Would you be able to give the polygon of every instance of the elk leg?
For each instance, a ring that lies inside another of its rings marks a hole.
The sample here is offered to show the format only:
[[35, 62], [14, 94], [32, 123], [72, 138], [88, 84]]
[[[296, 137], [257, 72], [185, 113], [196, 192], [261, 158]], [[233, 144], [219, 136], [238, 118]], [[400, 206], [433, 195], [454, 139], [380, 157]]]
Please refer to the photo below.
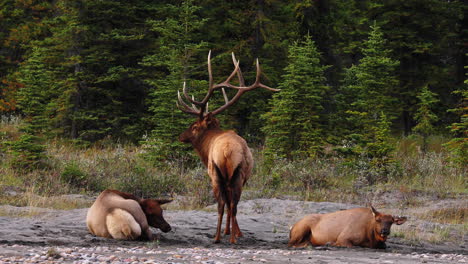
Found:
[[233, 201], [231, 201], [230, 206], [231, 213], [232, 227], [230, 239], [230, 243], [234, 244], [237, 242], [236, 240], [237, 232], [236, 225], [236, 223], [237, 225], [235, 216], [236, 214], [236, 210], [235, 205]]
[[338, 240], [334, 243], [332, 243], [332, 246], [341, 247], [346, 247], [350, 248], [354, 246], [353, 245], [348, 239], [342, 239], [338, 238]]
[[230, 204], [232, 199], [230, 199], [232, 192], [231, 188], [227, 188], [227, 193], [226, 198], [227, 198], [226, 202], [227, 206], [226, 205], [227, 210], [226, 225], [225, 229], [224, 234], [227, 235], [231, 234], [231, 220], [232, 214]]
[[229, 235], [231, 230], [230, 231], [231, 217], [231, 210], [229, 206], [226, 206], [227, 210], [226, 224], [224, 232], [225, 235]]
[[235, 200], [235, 204], [236, 214], [234, 216], [235, 221], [235, 225], [237, 232], [236, 236], [239, 237], [243, 237], [243, 235], [239, 227], [237, 220], [237, 206], [239, 201], [241, 197], [242, 189], [243, 184], [239, 181], [238, 184], [239, 185], [237, 189], [238, 190], [236, 194]]
[[217, 228], [215, 238], [215, 243], [219, 243], [220, 242], [221, 234], [221, 228], [222, 224], [223, 216], [224, 211], [225, 203], [221, 198], [219, 201], [218, 199], [218, 215]]
[[219, 243], [221, 238], [221, 229], [224, 211], [225, 203], [225, 199], [220, 191], [218, 186], [214, 186], [213, 189], [215, 196], [218, 202], [218, 215], [217, 228], [215, 237], [214, 241], [215, 243]]
[[232, 219], [232, 221], [233, 231], [236, 237], [243, 237], [243, 235], [239, 227], [236, 215], [237, 214], [237, 202], [234, 207], [234, 212], [235, 210], [236, 214], [233, 214]]
[[231, 193], [232, 197], [230, 202], [231, 218], [232, 224], [231, 243], [235, 243], [236, 241], [235, 237], [242, 237], [243, 235], [238, 225], [237, 218], [237, 206], [240, 199], [242, 185], [240, 181], [238, 180], [235, 187], [233, 188]]

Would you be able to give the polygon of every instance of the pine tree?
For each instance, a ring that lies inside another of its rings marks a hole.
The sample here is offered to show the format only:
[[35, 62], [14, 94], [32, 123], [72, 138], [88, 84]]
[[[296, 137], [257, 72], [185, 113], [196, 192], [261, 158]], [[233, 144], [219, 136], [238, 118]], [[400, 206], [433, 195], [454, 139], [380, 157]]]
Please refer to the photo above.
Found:
[[[448, 110], [457, 115], [457, 122], [452, 123], [449, 127], [450, 131], [454, 136], [445, 146], [452, 154], [452, 159], [457, 165], [461, 166], [465, 166], [468, 162], [468, 79], [464, 81], [464, 85], [453, 93], [460, 95], [460, 100], [456, 108]], [[464, 67], [468, 69], [468, 66]]]
[[[414, 123], [414, 117], [417, 110], [418, 100], [417, 96], [420, 88], [429, 82], [432, 91], [440, 95], [441, 105], [449, 109], [453, 103], [453, 92], [455, 88], [462, 84], [465, 77], [463, 69], [465, 60], [464, 56], [466, 49], [462, 43], [466, 43], [466, 34], [465, 30], [467, 6], [466, 1], [414, 0], [379, 0], [374, 2], [373, 8], [367, 13], [377, 20], [387, 38], [387, 46], [391, 51], [392, 56], [400, 61], [398, 68], [399, 89], [395, 91], [395, 98], [398, 98], [401, 111], [401, 115], [398, 123], [403, 125], [404, 133], [409, 134]], [[445, 119], [447, 114], [443, 108], [434, 109], [441, 120]]]
[[25, 59], [18, 71], [19, 80], [24, 87], [18, 91], [18, 104], [21, 110], [25, 115], [32, 133], [44, 133], [56, 135], [70, 135], [70, 123], [74, 122], [73, 113], [74, 103], [73, 96], [79, 88], [79, 73], [76, 69], [82, 57], [74, 52], [77, 48], [77, 33], [83, 29], [78, 22], [79, 9], [72, 5], [68, 5], [69, 1], [56, 1], [54, 7], [56, 12], [54, 16], [44, 19], [43, 23], [48, 25], [49, 31], [48, 35], [42, 39], [32, 41], [33, 46], [26, 55]]
[[196, 70], [193, 62], [207, 44], [198, 40], [197, 33], [205, 21], [198, 16], [197, 11], [201, 8], [193, 4], [194, 0], [187, 0], [178, 5], [166, 4], [163, 9], [167, 17], [163, 20], [152, 20], [148, 22], [152, 30], [160, 35], [157, 43], [159, 48], [155, 54], [146, 56], [141, 64], [144, 66], [162, 70], [155, 72], [153, 76], [145, 80], [152, 88], [150, 95], [149, 109], [152, 114], [151, 120], [154, 127], [149, 138], [146, 143], [152, 144], [154, 148], [153, 155], [157, 155], [157, 159], [164, 160], [173, 155], [178, 156], [182, 151], [187, 150], [188, 146], [178, 141], [178, 135], [187, 129], [191, 120], [176, 107], [177, 91], [182, 89], [184, 80], [189, 87], [200, 87], [207, 82], [190, 79]]
[[18, 74], [17, 70], [21, 61], [23, 61], [25, 55], [34, 45], [32, 44], [34, 40], [43, 38], [47, 33], [47, 25], [44, 21], [51, 17], [51, 1], [44, 0], [28, 1], [5, 0], [0, 2], [0, 113], [17, 111], [17, 91], [21, 89], [23, 85], [18, 79]]
[[370, 160], [370, 164], [371, 166], [367, 172], [367, 181], [372, 184], [379, 180], [387, 180], [389, 168], [395, 161], [393, 157], [393, 153], [395, 149], [395, 145], [391, 142], [390, 127], [391, 123], [383, 112], [381, 112], [377, 121], [376, 127], [375, 125], [370, 132], [371, 137], [368, 142], [365, 146], [365, 152], [363, 152]]
[[289, 49], [289, 63], [285, 70], [286, 74], [282, 76], [282, 81], [279, 86], [282, 90], [274, 94], [271, 103], [271, 110], [263, 116], [266, 123], [262, 130], [266, 136], [266, 140], [265, 144], [267, 156], [291, 159], [300, 156], [313, 157], [320, 153], [321, 147], [326, 139], [323, 132], [324, 127], [325, 117], [323, 113], [323, 97], [328, 88], [325, 84], [324, 70], [328, 67], [320, 65], [320, 56], [311, 37], [308, 34], [303, 41], [293, 43]]
[[371, 142], [373, 137], [371, 133], [378, 125], [379, 120], [382, 113], [390, 122], [400, 115], [401, 110], [393, 94], [398, 86], [398, 81], [396, 77], [396, 68], [399, 62], [390, 58], [389, 52], [386, 48], [384, 39], [382, 33], [377, 25], [373, 25], [369, 34], [369, 39], [366, 41], [362, 51], [364, 55], [359, 64], [353, 66], [347, 71], [344, 85], [342, 88], [342, 97], [338, 98], [340, 105], [339, 107], [347, 120], [346, 124], [351, 124], [347, 132], [349, 140], [354, 141], [353, 144], [357, 144], [362, 147]]
[[429, 90], [427, 85], [422, 88], [422, 89], [418, 96], [417, 96], [419, 100], [418, 109], [415, 115], [415, 119], [417, 123], [415, 127], [413, 127], [413, 132], [418, 133], [422, 138], [422, 152], [426, 153], [427, 149], [428, 137], [434, 132], [435, 128], [433, 123], [439, 119], [432, 109], [434, 104], [435, 104], [439, 101], [436, 97], [437, 95]]

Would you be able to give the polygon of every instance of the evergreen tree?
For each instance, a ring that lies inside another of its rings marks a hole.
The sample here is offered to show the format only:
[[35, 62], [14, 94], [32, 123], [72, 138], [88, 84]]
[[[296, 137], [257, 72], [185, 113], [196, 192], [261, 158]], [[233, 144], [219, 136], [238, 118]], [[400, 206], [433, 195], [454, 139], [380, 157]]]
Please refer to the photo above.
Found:
[[[362, 51], [364, 55], [359, 64], [351, 67], [347, 72], [345, 85], [342, 88], [343, 92], [339, 102], [344, 116], [347, 116], [347, 123], [350, 127], [346, 133], [349, 139], [362, 146], [372, 141], [372, 136], [371, 132], [378, 124], [381, 114], [383, 114], [390, 122], [398, 116], [401, 111], [398, 106], [398, 102], [394, 96], [395, 91], [398, 86], [398, 81], [396, 77], [396, 68], [398, 65], [398, 61], [392, 60], [389, 55], [389, 50], [386, 49], [385, 42], [382, 33], [377, 25], [372, 25], [368, 41], [366, 41]], [[343, 98], [344, 95], [352, 98]]]
[[415, 124], [414, 119], [417, 109], [419, 88], [429, 83], [432, 91], [440, 95], [442, 109], [434, 109], [441, 119], [445, 119], [447, 114], [445, 109], [450, 108], [453, 103], [453, 91], [462, 84], [465, 77], [463, 67], [466, 60], [463, 57], [466, 50], [463, 43], [466, 43], [466, 35], [463, 31], [466, 27], [466, 15], [468, 6], [466, 1], [414, 0], [380, 0], [375, 2], [367, 14], [377, 20], [387, 38], [388, 49], [391, 50], [392, 57], [400, 61], [398, 68], [399, 89], [395, 91], [395, 96], [399, 101], [399, 107], [402, 111], [398, 121], [403, 125], [404, 133], [408, 135]]
[[457, 115], [457, 121], [453, 123], [449, 126], [451, 133], [455, 136], [449, 142], [444, 145], [452, 152], [452, 159], [457, 165], [464, 166], [468, 163], [468, 79], [464, 81], [464, 85], [453, 93], [460, 95], [460, 100], [456, 108], [448, 110]]
[[326, 121], [323, 111], [323, 97], [328, 88], [325, 84], [324, 70], [328, 67], [320, 65], [320, 56], [311, 38], [308, 34], [303, 41], [293, 43], [290, 47], [289, 52], [289, 63], [285, 70], [286, 74], [282, 76], [282, 81], [279, 86], [281, 91], [273, 95], [270, 112], [266, 113], [264, 117], [266, 123], [263, 129], [266, 136], [265, 148], [266, 154], [272, 158], [275, 156], [282, 158], [292, 158], [300, 156], [313, 157], [320, 153], [321, 148], [326, 139], [324, 135], [324, 125]]
[[151, 132], [150, 139], [145, 143], [151, 143], [156, 148], [153, 154], [159, 159], [165, 159], [172, 155], [181, 155], [180, 151], [188, 149], [187, 145], [178, 142], [178, 135], [186, 129], [192, 121], [176, 107], [177, 91], [181, 90], [184, 80], [189, 87], [199, 87], [208, 82], [195, 80], [190, 78], [195, 74], [199, 67], [194, 65], [194, 61], [206, 45], [197, 35], [200, 28], [206, 21], [200, 18], [197, 13], [200, 7], [194, 5], [193, 0], [186, 0], [179, 5], [165, 4], [163, 9], [167, 17], [163, 20], [150, 20], [151, 30], [159, 34], [157, 52], [144, 58], [142, 65], [156, 69], [153, 77], [149, 77], [146, 81], [152, 88], [150, 94], [149, 109], [152, 114], [151, 120], [154, 128]]
[[0, 2], [0, 114], [3, 112], [12, 112], [17, 110], [17, 92], [23, 85], [18, 79], [18, 75], [17, 70], [21, 61], [23, 61], [24, 55], [35, 45], [31, 44], [34, 40], [43, 38], [47, 33], [47, 24], [43, 22], [52, 16], [52, 8], [51, 1], [44, 0], [26, 1], [5, 0]]
[[439, 120], [435, 114], [432, 109], [434, 104], [435, 104], [439, 101], [436, 97], [437, 95], [429, 90], [428, 86], [426, 84], [422, 89], [418, 96], [418, 98], [420, 101], [418, 105], [418, 109], [415, 115], [415, 119], [417, 123], [413, 130], [415, 132], [422, 136], [422, 152], [426, 154], [427, 148], [427, 141], [429, 136], [433, 133], [435, 129], [433, 123]]
[[391, 123], [383, 112], [381, 112], [377, 121], [376, 126], [372, 127], [370, 133], [371, 136], [368, 143], [365, 146], [365, 152], [362, 152], [370, 159], [370, 163], [371, 167], [367, 173], [367, 181], [372, 184], [379, 180], [387, 180], [389, 169], [388, 171], [390, 165], [395, 162], [393, 155], [395, 148], [394, 144], [391, 141], [390, 129]]
[[86, 140], [94, 141], [111, 136], [116, 139], [121, 139], [135, 141], [139, 140], [148, 126], [144, 121], [148, 114], [145, 99], [148, 95], [148, 87], [142, 80], [142, 67], [139, 63], [143, 57], [150, 53], [154, 45], [155, 35], [149, 33], [149, 25], [145, 22], [157, 16], [158, 2], [146, 0], [112, 1], [108, 0], [102, 1], [83, 0], [80, 6], [79, 23], [85, 28], [75, 41], [80, 44], [76, 52], [83, 57], [83, 61], [77, 65], [76, 70], [80, 77], [80, 88], [73, 98], [78, 105], [73, 118], [77, 121], [77, 129], [79, 137]]
[[[233, 71], [230, 55], [233, 51], [241, 64], [246, 83], [251, 83], [255, 78], [255, 59], [259, 58], [264, 76], [261, 80], [271, 87], [277, 87], [284, 69], [287, 64], [287, 50], [292, 41], [299, 38], [299, 26], [294, 13], [295, 2], [291, 1], [261, 1], [242, 0], [236, 1], [216, 0], [205, 0], [200, 1], [202, 8], [200, 12], [201, 16], [207, 18], [208, 23], [205, 23], [202, 29], [205, 34], [204, 39], [208, 41], [214, 53], [219, 55], [216, 57], [228, 63], [218, 63], [214, 70], [214, 76], [227, 76]], [[262, 89], [253, 92], [236, 103], [220, 116], [224, 119], [222, 123], [228, 127], [233, 128], [248, 141], [251, 146], [255, 144], [262, 144], [264, 136], [260, 129], [263, 125], [261, 117], [268, 109], [268, 100], [273, 96], [271, 92]]]

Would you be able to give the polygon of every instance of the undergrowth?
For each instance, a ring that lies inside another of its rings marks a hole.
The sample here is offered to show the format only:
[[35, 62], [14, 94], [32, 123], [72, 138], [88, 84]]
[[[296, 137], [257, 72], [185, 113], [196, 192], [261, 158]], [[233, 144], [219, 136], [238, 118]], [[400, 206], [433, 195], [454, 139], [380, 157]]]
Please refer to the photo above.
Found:
[[[148, 158], [148, 151], [144, 147], [106, 142], [100, 142], [91, 146], [78, 146], [72, 142], [59, 139], [50, 139], [44, 142], [44, 153], [41, 152], [40, 165], [34, 168], [22, 169], [17, 167], [18, 156], [12, 155], [12, 145], [4, 143], [20, 140], [22, 133], [17, 129], [20, 120], [3, 121], [0, 130], [0, 190], [15, 188], [23, 191], [32, 190], [38, 195], [49, 196], [72, 193], [96, 194], [107, 188], [116, 189], [144, 197], [177, 196], [188, 197], [181, 207], [188, 208], [200, 208], [214, 202], [209, 179], [205, 169], [201, 162], [189, 158], [175, 159], [157, 163]], [[244, 188], [243, 199], [289, 196], [301, 200], [351, 202], [376, 189], [405, 189], [407, 193], [415, 190], [435, 194], [439, 197], [449, 197], [455, 194], [467, 194], [467, 166], [456, 166], [450, 162], [449, 154], [442, 146], [446, 140], [441, 137], [430, 137], [428, 143], [428, 152], [422, 153], [417, 138], [402, 138], [396, 145], [396, 153], [385, 167], [375, 165], [370, 157], [364, 154], [357, 156], [345, 156], [331, 152], [319, 158], [290, 161], [285, 159], [266, 160], [261, 149], [253, 149], [255, 165], [253, 174]], [[0, 203], [12, 202], [10, 197], [0, 194]]]

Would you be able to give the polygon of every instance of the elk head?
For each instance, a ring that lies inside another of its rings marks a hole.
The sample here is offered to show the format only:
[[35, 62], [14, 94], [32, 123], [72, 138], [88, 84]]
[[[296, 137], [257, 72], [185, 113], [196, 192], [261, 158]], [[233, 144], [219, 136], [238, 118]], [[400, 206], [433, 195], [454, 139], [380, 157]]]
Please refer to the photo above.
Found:
[[[271, 88], [261, 83], [260, 82], [261, 69], [257, 58], [256, 65], [257, 70], [255, 82], [251, 86], [246, 86], [242, 73], [239, 67], [239, 60], [238, 62], [232, 52], [232, 58], [235, 68], [226, 80], [214, 85], [211, 67], [211, 50], [208, 54], [208, 64], [209, 84], [208, 91], [203, 100], [199, 101], [195, 100], [193, 96], [189, 96], [185, 81], [183, 85], [183, 94], [189, 105], [184, 101], [179, 91], [178, 92], [178, 101], [177, 105], [179, 109], [186, 113], [194, 115], [198, 117], [198, 120], [191, 124], [191, 126], [179, 136], [179, 141], [186, 143], [193, 143], [199, 140], [207, 130], [219, 129], [219, 122], [215, 117], [215, 115], [223, 111], [236, 102], [245, 92], [253, 90], [257, 88], [264, 88], [273, 91], [279, 91], [279, 89]], [[224, 105], [210, 112], [208, 110], [208, 101], [216, 90], [221, 90], [225, 101]], [[226, 93], [225, 88], [237, 90], [237, 92], [230, 100]], [[230, 82], [237, 74], [239, 85], [237, 86], [230, 83]]]
[[374, 225], [374, 230], [376, 238], [379, 241], [385, 242], [387, 238], [390, 234], [390, 231], [392, 224], [396, 223], [394, 224], [400, 225], [406, 222], [407, 218], [405, 217], [394, 216], [386, 214], [379, 213], [373, 206], [369, 206], [375, 219], [376, 223], [375, 227]]
[[161, 207], [162, 204], [168, 203], [172, 201], [173, 200], [161, 199], [141, 199], [140, 201], [140, 205], [142, 209], [146, 216], [148, 224], [153, 227], [158, 228], [162, 231], [164, 232], [168, 232], [171, 230], [171, 226], [166, 222], [163, 216], [163, 211]]

